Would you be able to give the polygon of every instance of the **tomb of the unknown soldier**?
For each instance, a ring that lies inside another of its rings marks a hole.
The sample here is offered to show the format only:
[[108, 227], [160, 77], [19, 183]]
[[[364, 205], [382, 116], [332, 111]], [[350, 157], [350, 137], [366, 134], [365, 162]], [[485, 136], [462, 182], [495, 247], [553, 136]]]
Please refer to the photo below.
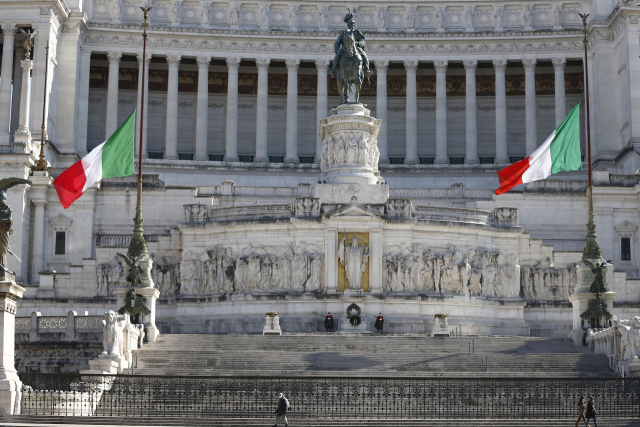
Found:
[[523, 425], [640, 427], [640, 1], [633, 0], [412, 2], [389, 0], [370, 3], [186, 0], [0, 0], [0, 426], [102, 425], [107, 426], [452, 426], [513, 427]]

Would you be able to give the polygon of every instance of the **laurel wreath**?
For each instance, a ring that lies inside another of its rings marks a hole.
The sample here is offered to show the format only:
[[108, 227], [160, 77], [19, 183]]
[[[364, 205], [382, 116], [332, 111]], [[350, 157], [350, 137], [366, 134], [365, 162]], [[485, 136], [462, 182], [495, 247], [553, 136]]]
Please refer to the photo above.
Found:
[[[351, 325], [355, 327], [356, 326], [358, 326], [361, 322], [361, 310], [360, 308], [357, 304], [353, 303], [347, 308], [347, 316]], [[353, 315], [349, 313], [353, 310], [357, 310], [357, 314]]]

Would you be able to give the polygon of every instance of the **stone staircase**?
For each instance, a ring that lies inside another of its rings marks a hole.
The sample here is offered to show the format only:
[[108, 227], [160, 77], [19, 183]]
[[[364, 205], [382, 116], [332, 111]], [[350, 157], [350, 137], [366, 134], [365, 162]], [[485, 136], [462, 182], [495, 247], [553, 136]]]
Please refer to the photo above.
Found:
[[[125, 417], [35, 417], [16, 416], [12, 417], [0, 417], [0, 426], [23, 427], [42, 427], [70, 425], [139, 426], [181, 426], [198, 427], [202, 426], [247, 427], [264, 427], [273, 425], [275, 419], [228, 419], [200, 419], [192, 418], [174, 419], [170, 418], [160, 419]], [[422, 426], [437, 427], [458, 427], [462, 426], [485, 427], [515, 427], [528, 426], [565, 427], [574, 425], [575, 419], [491, 419], [477, 420], [457, 419], [445, 420], [441, 419], [399, 420], [349, 419], [301, 420], [290, 417], [288, 422], [291, 427], [414, 427]], [[640, 427], [640, 419], [614, 419], [598, 418], [600, 425], [608, 427]]]
[[138, 352], [138, 366], [133, 373], [152, 375], [222, 375], [301, 376], [310, 375], [333, 376], [376, 376], [515, 377], [607, 377], [615, 375], [608, 369], [608, 361], [605, 355], [587, 353], [587, 348], [575, 346], [571, 340], [528, 337], [482, 337], [434, 338], [421, 335], [359, 335], [331, 334], [295, 334], [279, 336], [244, 335], [161, 335], [157, 342], [146, 346]]

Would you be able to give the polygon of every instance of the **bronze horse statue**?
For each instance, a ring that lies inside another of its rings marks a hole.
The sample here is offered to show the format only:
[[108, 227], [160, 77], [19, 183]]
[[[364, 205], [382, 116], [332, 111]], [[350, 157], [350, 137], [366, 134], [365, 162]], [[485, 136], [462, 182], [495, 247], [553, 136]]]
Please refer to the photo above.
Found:
[[340, 104], [348, 103], [348, 93], [352, 92], [351, 85], [355, 85], [355, 102], [358, 103], [361, 86], [364, 80], [363, 62], [356, 48], [356, 42], [353, 34], [344, 34], [343, 41], [345, 48], [345, 54], [339, 64], [338, 72], [336, 76], [339, 95], [340, 93]]

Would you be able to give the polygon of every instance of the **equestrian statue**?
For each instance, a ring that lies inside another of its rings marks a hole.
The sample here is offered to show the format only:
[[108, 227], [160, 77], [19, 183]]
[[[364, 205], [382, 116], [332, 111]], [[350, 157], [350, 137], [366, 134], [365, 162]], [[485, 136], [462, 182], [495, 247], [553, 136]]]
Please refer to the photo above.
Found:
[[336, 54], [333, 61], [333, 66], [329, 74], [337, 78], [338, 91], [341, 98], [341, 104], [348, 103], [348, 93], [351, 92], [351, 85], [355, 85], [355, 100], [358, 104], [361, 86], [365, 78], [369, 78], [373, 73], [369, 67], [369, 61], [364, 49], [365, 45], [365, 38], [363, 34], [355, 28], [355, 23], [350, 8], [343, 19], [349, 28], [341, 32], [334, 44], [334, 50]]

